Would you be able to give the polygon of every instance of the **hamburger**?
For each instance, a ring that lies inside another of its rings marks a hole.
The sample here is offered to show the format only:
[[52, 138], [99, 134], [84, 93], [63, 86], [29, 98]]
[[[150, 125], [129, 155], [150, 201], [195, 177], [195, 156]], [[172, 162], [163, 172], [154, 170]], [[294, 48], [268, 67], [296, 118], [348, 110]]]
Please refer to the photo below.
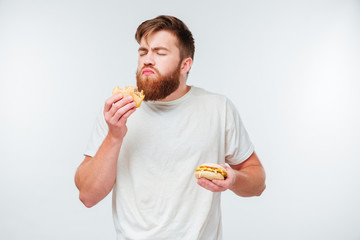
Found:
[[206, 178], [210, 180], [217, 179], [222, 180], [226, 179], [227, 175], [227, 173], [225, 169], [221, 166], [217, 164], [213, 163], [205, 163], [196, 168], [195, 171], [195, 177], [198, 179], [203, 177]]
[[136, 104], [137, 109], [139, 106], [140, 108], [141, 103], [143, 100], [145, 96], [143, 92], [143, 90], [140, 92], [139, 92], [137, 87], [131, 86], [127, 86], [123, 89], [117, 86], [117, 87], [114, 88], [112, 92], [112, 95], [119, 94], [119, 93], [123, 94], [123, 97], [132, 96]]

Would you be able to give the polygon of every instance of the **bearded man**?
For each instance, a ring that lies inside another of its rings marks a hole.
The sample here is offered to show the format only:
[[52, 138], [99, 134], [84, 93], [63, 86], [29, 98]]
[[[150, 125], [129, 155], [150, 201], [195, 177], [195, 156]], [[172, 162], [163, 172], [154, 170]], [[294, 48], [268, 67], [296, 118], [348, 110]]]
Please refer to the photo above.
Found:
[[[136, 105], [131, 96], [125, 98], [120, 94], [114, 95], [106, 100], [103, 113], [99, 117], [85, 153], [85, 158], [76, 172], [75, 181], [80, 193], [80, 199], [86, 207], [93, 207], [113, 190], [113, 214], [115, 227], [118, 239], [222, 239], [222, 234], [220, 200], [221, 192], [229, 190], [242, 197], [259, 196], [265, 188], [265, 175], [263, 167], [254, 151], [254, 147], [234, 105], [224, 96], [208, 92], [200, 88], [185, 84], [193, 62], [195, 49], [192, 34], [182, 21], [172, 16], [160, 16], [144, 22], [138, 27], [135, 37], [139, 44], [138, 69], [136, 75], [137, 87], [145, 92], [145, 100], [140, 109], [136, 110]], [[196, 181], [193, 169], [205, 162], [223, 164], [229, 176], [224, 180], [208, 180], [202, 177]]]

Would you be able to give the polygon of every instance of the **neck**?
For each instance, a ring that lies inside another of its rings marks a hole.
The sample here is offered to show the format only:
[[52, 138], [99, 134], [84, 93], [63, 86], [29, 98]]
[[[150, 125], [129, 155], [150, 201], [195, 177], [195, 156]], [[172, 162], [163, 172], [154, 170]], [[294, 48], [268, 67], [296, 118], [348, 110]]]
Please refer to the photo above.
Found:
[[165, 98], [158, 101], [160, 101], [164, 102], [176, 100], [177, 99], [185, 95], [191, 88], [190, 86], [186, 85], [186, 83], [185, 81], [181, 81], [179, 87], [175, 91]]

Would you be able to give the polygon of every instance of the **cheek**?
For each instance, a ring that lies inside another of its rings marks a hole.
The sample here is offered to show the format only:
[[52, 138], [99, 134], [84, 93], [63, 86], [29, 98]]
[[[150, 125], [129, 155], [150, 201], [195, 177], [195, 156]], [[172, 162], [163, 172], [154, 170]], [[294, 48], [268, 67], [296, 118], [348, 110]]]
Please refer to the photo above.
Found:
[[138, 69], [141, 69], [143, 65], [143, 61], [139, 58], [137, 63], [138, 65]]
[[162, 61], [159, 61], [157, 65], [157, 67], [161, 73], [162, 72], [164, 75], [172, 73], [177, 67], [178, 65], [178, 61], [171, 59], [162, 59]]

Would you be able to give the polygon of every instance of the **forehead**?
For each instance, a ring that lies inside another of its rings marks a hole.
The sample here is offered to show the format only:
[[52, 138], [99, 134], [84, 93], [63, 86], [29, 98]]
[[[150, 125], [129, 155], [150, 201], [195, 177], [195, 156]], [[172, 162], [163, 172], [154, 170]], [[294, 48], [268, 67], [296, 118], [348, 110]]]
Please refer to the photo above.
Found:
[[141, 40], [140, 45], [142, 47], [147, 47], [151, 48], [160, 47], [164, 47], [170, 49], [174, 48], [178, 48], [178, 41], [174, 34], [171, 33], [167, 31], [159, 31], [152, 33], [146, 38], [143, 37]]

